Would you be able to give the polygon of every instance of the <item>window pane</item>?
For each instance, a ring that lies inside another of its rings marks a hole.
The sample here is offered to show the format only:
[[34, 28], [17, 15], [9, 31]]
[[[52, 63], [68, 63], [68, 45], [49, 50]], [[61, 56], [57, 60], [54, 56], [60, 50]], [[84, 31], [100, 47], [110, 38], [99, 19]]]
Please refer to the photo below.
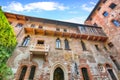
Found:
[[87, 68], [82, 68], [82, 73], [84, 80], [90, 80], [88, 75]]
[[112, 3], [109, 7], [112, 9], [114, 9], [116, 6], [116, 4]]
[[105, 11], [103, 14], [105, 18], [106, 17], [108, 16], [108, 12]]
[[120, 22], [116, 21], [118, 20], [114, 20], [112, 21], [115, 26], [118, 27], [120, 26]]
[[65, 41], [65, 49], [69, 49], [69, 43], [67, 39], [65, 39], [64, 43]]
[[36, 66], [32, 66], [31, 69], [30, 73], [29, 80], [33, 80], [35, 72]]
[[59, 37], [56, 41], [56, 48], [60, 48], [61, 43], [59, 39]]
[[24, 80], [25, 75], [27, 70], [27, 66], [24, 66], [22, 69], [19, 79], [20, 80]]

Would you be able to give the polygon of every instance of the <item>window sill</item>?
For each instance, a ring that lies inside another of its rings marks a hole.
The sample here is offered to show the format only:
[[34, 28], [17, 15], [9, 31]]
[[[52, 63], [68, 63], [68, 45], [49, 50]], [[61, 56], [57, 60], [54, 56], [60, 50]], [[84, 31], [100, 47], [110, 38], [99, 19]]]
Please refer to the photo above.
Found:
[[62, 48], [56, 48], [54, 49], [61, 50], [62, 50]]
[[66, 50], [72, 50], [70, 49], [63, 49]]
[[27, 47], [29, 46], [25, 46], [20, 45], [20, 46], [17, 47]]

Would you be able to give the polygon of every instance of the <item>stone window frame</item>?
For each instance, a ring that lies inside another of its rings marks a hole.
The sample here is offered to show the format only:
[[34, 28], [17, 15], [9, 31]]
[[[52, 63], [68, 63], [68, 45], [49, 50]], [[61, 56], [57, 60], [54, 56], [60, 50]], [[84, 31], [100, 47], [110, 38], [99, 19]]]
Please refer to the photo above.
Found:
[[114, 19], [113, 18], [112, 23], [115, 25], [113, 26], [120, 27], [120, 21]]
[[104, 11], [103, 14], [104, 17], [106, 17], [110, 14], [106, 11]]
[[114, 9], [117, 5], [114, 3], [112, 3], [108, 6], [112, 9]]
[[30, 75], [31, 67], [34, 66], [36, 67], [34, 75], [34, 79], [35, 78], [36, 72], [38, 68], [38, 67], [37, 63], [33, 62], [30, 64], [28, 63], [30, 62], [25, 63], [27, 62], [22, 62], [24, 63], [21, 63], [17, 70], [17, 71], [15, 75], [15, 80], [19, 80], [20, 75], [22, 70], [22, 67], [26, 66], [27, 68], [24, 79], [28, 79]]
[[28, 46], [30, 42], [30, 37], [31, 39], [30, 35], [26, 35], [23, 39], [21, 45], [22, 46], [27, 47]]
[[23, 27], [23, 23], [17, 23], [15, 27], [22, 28]]

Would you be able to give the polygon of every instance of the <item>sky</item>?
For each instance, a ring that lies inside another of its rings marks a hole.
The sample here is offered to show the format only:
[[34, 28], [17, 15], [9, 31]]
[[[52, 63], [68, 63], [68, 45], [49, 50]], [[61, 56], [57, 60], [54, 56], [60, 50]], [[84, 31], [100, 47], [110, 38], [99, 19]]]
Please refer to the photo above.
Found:
[[24, 15], [36, 17], [50, 19], [62, 21], [76, 23], [83, 24], [86, 19], [89, 15], [90, 13], [93, 9], [98, 1], [99, 0], [1, 0], [0, 2], [0, 6], [2, 6], [2, 10], [8, 12], [10, 12]]

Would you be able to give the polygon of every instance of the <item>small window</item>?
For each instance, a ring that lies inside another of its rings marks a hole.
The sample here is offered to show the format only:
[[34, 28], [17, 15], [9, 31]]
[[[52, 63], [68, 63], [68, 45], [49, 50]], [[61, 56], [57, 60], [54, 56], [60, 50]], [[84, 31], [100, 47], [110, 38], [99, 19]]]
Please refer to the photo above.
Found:
[[38, 40], [37, 44], [44, 44], [44, 41], [42, 40]]
[[98, 7], [97, 11], [98, 9], [98, 12], [101, 8], [102, 7]]
[[97, 26], [99, 26], [95, 23], [92, 25]]
[[61, 48], [61, 42], [59, 38], [57, 38], [56, 41], [56, 48]]
[[97, 51], [98, 49], [99, 51], [99, 49], [98, 45], [95, 45]]
[[102, 65], [104, 64], [98, 64], [98, 69], [100, 72], [104, 72], [105, 70], [104, 66]]
[[86, 47], [85, 43], [81, 40], [81, 45], [83, 49], [83, 51], [87, 50]]
[[44, 28], [40, 25], [37, 27], [40, 29]]
[[69, 49], [69, 42], [66, 38], [64, 41], [65, 45], [65, 49]]
[[117, 6], [115, 5], [117, 4], [111, 3], [109, 7], [112, 9], [113, 9]]
[[64, 29], [64, 32], [67, 32], [67, 29]]
[[88, 19], [91, 21], [92, 19], [93, 18]]
[[116, 20], [112, 20], [112, 22], [116, 27], [120, 27], [120, 22], [119, 22]]
[[60, 29], [58, 28], [56, 28], [56, 31], [60, 31]]
[[105, 46], [104, 45], [104, 50], [108, 51], [107, 50], [107, 47]]
[[108, 45], [110, 48], [114, 46], [112, 42], [109, 42]]
[[26, 36], [28, 37], [25, 37], [23, 41], [22, 46], [28, 46], [28, 45], [30, 41], [30, 36]]
[[107, 0], [103, 0], [103, 3], [106, 3]]
[[108, 16], [108, 12], [105, 11], [103, 14], [104, 17], [107, 17]]
[[35, 24], [31, 24], [31, 27], [35, 27]]
[[16, 26], [16, 27], [20, 27], [19, 28], [23, 26], [23, 24], [22, 23], [18, 23]]

